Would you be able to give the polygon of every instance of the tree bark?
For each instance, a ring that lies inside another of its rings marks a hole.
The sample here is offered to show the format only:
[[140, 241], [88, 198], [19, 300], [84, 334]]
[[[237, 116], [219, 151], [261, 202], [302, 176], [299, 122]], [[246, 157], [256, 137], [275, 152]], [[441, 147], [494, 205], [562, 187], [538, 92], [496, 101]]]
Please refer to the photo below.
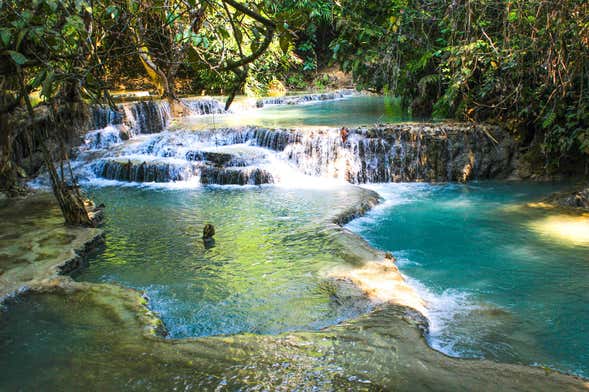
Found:
[[82, 195], [78, 186], [72, 177], [72, 183], [68, 184], [66, 180], [59, 175], [51, 154], [45, 145], [43, 145], [43, 153], [46, 166], [48, 170], [52, 185], [52, 190], [64, 217], [66, 224], [70, 225], [95, 226], [96, 224], [90, 216], [87, 207], [87, 203]]
[[0, 190], [7, 192], [7, 194], [11, 196], [18, 192], [18, 184], [16, 168], [12, 158], [12, 149], [15, 137], [13, 129], [9, 127], [8, 121], [6, 115], [0, 115], [0, 127], [3, 131], [0, 134]]

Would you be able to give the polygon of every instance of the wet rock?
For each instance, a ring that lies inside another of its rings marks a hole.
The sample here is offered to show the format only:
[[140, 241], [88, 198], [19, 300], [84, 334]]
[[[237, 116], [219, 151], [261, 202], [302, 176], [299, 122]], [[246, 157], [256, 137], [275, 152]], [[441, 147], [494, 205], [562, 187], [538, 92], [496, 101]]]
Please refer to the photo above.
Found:
[[545, 202], [551, 205], [568, 208], [576, 208], [589, 209], [589, 187], [585, 187], [574, 191], [564, 192], [559, 192], [552, 195], [546, 198]]
[[247, 167], [243, 168], [237, 167], [224, 168], [210, 167], [201, 168], [201, 184], [233, 185], [259, 185], [273, 183], [273, 175], [264, 169]]
[[121, 158], [119, 159], [106, 159], [98, 161], [92, 166], [96, 175], [102, 178], [121, 181], [134, 182], [167, 182], [187, 180], [193, 176], [194, 168], [187, 162], [186, 164], [162, 160], [144, 161]]
[[213, 225], [209, 223], [206, 223], [203, 229], [203, 239], [211, 239], [214, 237], [215, 233], [215, 229]]
[[385, 252], [385, 256], [384, 254], [385, 259], [393, 263], [396, 262], [396, 259], [391, 252]]
[[237, 157], [233, 155], [228, 153], [224, 153], [207, 151], [190, 151], [186, 153], [186, 159], [193, 161], [206, 161], [213, 164], [217, 166], [224, 166], [228, 164]]

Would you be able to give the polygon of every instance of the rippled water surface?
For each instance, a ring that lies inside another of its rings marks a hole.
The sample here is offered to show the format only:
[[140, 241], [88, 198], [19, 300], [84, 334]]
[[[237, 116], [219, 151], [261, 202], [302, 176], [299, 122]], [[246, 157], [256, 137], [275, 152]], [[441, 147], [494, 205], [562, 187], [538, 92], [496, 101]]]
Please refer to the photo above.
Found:
[[[321, 328], [362, 313], [367, 309], [359, 304], [344, 305], [333, 301], [329, 289], [324, 282], [325, 274], [333, 267], [342, 264], [340, 251], [321, 230], [329, 214], [350, 202], [350, 196], [359, 190], [351, 186], [339, 186], [329, 190], [291, 190], [277, 187], [209, 188], [204, 187], [190, 190], [174, 190], [127, 187], [94, 188], [91, 193], [94, 200], [107, 205], [106, 248], [91, 258], [89, 267], [78, 276], [79, 280], [98, 282], [115, 282], [145, 291], [150, 299], [150, 307], [161, 316], [172, 337], [204, 336], [245, 332], [276, 333], [288, 330]], [[201, 238], [204, 223], [213, 223], [217, 231], [214, 244], [205, 244]]]
[[548, 184], [481, 183], [468, 185], [391, 184], [374, 187], [387, 201], [366, 217], [353, 222], [350, 227], [369, 240], [374, 247], [394, 252], [403, 272], [429, 303], [431, 324], [430, 345], [449, 354], [468, 357], [482, 357], [511, 362], [545, 365], [585, 376], [589, 373], [589, 217], [580, 218], [552, 210], [525, 208], [524, 204], [541, 198], [557, 188]]

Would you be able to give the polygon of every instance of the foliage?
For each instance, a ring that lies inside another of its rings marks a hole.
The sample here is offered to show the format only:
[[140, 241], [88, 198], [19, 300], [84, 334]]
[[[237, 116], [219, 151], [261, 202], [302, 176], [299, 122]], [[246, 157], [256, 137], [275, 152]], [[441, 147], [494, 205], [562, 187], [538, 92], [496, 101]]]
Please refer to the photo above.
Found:
[[[589, 151], [589, 4], [583, 0], [564, 0], [559, 2], [512, 0], [311, 0], [97, 0], [0, 0], [0, 114], [9, 113], [24, 106], [31, 114], [36, 95], [39, 102], [51, 105], [77, 101], [110, 102], [109, 91], [118, 77], [135, 75], [148, 76], [161, 96], [176, 102], [175, 80], [179, 77], [190, 79], [193, 91], [213, 91], [229, 95], [228, 106], [236, 94], [268, 95], [270, 84], [279, 81], [291, 88], [327, 88], [330, 80], [323, 78], [319, 68], [336, 61], [344, 71], [352, 73], [358, 87], [399, 96], [415, 115], [501, 123], [517, 133], [524, 144], [541, 143], [548, 168], [558, 166], [562, 161]], [[4, 147], [15, 139], [10, 135], [0, 141], [0, 178], [10, 151]]]
[[393, 0], [359, 1], [345, 0], [341, 3], [337, 38], [331, 44], [334, 58], [338, 60], [344, 70], [352, 72], [360, 86], [401, 96], [417, 115], [432, 114], [437, 117], [500, 122], [519, 134], [523, 142], [542, 138], [548, 165], [558, 165], [562, 159], [581, 152], [589, 153], [589, 120], [587, 110], [589, 103], [589, 4], [582, 0], [565, 0], [558, 2], [511, 0], [461, 0], [450, 2], [438, 0]]

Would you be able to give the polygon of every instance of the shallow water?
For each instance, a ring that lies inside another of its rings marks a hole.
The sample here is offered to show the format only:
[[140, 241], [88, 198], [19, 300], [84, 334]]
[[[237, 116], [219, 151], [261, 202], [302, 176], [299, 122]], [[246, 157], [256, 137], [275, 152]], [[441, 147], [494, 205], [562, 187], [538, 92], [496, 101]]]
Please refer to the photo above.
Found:
[[556, 184], [476, 183], [467, 185], [392, 184], [373, 186], [387, 200], [365, 217], [351, 223], [349, 227], [363, 236], [375, 247], [393, 252], [402, 271], [428, 302], [431, 328], [428, 340], [433, 347], [454, 356], [487, 358], [501, 361], [543, 365], [589, 377], [589, 243], [585, 234], [589, 227], [589, 217], [581, 218], [564, 237], [559, 234], [571, 217], [555, 210], [524, 208], [525, 203], [534, 201], [559, 188]]
[[250, 125], [269, 127], [285, 127], [324, 126], [336, 127], [345, 126], [375, 125], [381, 123], [391, 123], [410, 120], [411, 118], [401, 109], [399, 100], [391, 97], [375, 96], [350, 96], [341, 99], [324, 101], [313, 101], [308, 103], [296, 105], [268, 105], [260, 109], [236, 109], [235, 113], [223, 115], [196, 116], [182, 119], [174, 124], [172, 128], [189, 129], [232, 127]]
[[[78, 276], [79, 280], [95, 282], [114, 282], [145, 291], [150, 299], [150, 308], [161, 316], [171, 337], [206, 336], [247, 332], [272, 334], [295, 329], [318, 329], [358, 315], [367, 311], [368, 303], [334, 303], [330, 287], [325, 282], [326, 272], [342, 263], [340, 249], [320, 230], [329, 214], [350, 202], [359, 188], [343, 185], [327, 190], [295, 190], [276, 187], [205, 187], [194, 189], [174, 190], [129, 187], [123, 188], [108, 187], [91, 189], [91, 196], [98, 203], [107, 204], [108, 211], [105, 227], [107, 239], [106, 248], [89, 259], [91, 265]], [[214, 244], [205, 244], [202, 239], [203, 225], [209, 221], [217, 230]]]
[[[423, 326], [420, 317], [406, 308], [395, 306], [372, 307], [359, 298], [348, 299], [325, 283], [326, 271], [347, 264], [357, 266], [350, 248], [360, 245], [346, 236], [347, 247], [342, 248], [341, 231], [326, 227], [326, 219], [344, 206], [357, 203], [359, 188], [346, 186], [316, 190], [270, 187], [171, 189], [147, 187], [108, 187], [88, 189], [96, 201], [108, 203], [106, 248], [95, 255], [89, 267], [80, 277], [99, 282], [112, 281], [144, 290], [151, 296], [150, 306], [161, 314], [172, 336], [204, 336], [177, 340], [150, 335], [150, 326], [157, 325], [137, 293], [115, 285], [64, 282], [46, 294], [27, 294], [7, 303], [0, 316], [0, 390], [333, 390], [485, 390], [491, 385], [502, 391], [541, 390], [582, 390], [588, 386], [578, 380], [542, 370], [475, 361], [453, 360], [427, 347], [421, 335]], [[383, 186], [382, 191], [389, 199], [375, 216], [391, 207], [391, 201], [418, 200], [433, 192], [429, 185], [402, 186], [396, 200]], [[206, 250], [200, 236], [203, 223], [210, 220], [217, 226], [216, 245]], [[222, 320], [207, 305], [200, 320], [193, 312], [209, 302], [227, 314]], [[441, 192], [439, 206], [469, 204]], [[313, 330], [279, 335], [257, 335], [294, 329]], [[235, 331], [258, 332], [226, 336], [209, 336]], [[517, 201], [533, 196], [523, 190]], [[263, 257], [270, 262], [265, 265], [255, 264]], [[485, 195], [494, 193], [484, 185]], [[450, 194], [461, 187], [449, 187]], [[342, 320], [340, 324], [316, 330]], [[244, 312], [251, 316], [243, 323]], [[472, 193], [478, 185], [468, 187]]]

